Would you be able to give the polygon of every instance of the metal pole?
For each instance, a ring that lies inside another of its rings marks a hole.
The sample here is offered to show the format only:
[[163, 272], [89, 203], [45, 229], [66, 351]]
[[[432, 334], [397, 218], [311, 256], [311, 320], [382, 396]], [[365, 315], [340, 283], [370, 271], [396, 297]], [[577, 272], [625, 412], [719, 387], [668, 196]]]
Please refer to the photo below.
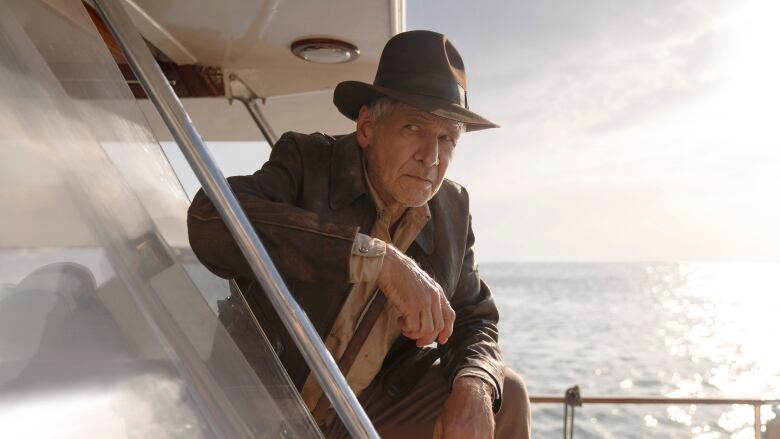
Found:
[[761, 406], [756, 404], [755, 406], [754, 404], [754, 426], [755, 438], [757, 439], [761, 439]]
[[279, 137], [275, 133], [266, 119], [261, 107], [261, 99], [257, 97], [249, 100], [240, 99], [244, 104], [264, 136], [270, 147], [273, 147]]
[[122, 50], [135, 75], [160, 114], [202, 185], [209, 198], [215, 206], [286, 327], [350, 434], [357, 438], [380, 438], [307, 316], [288, 291], [280, 275], [218, 167], [210, 155], [203, 140], [192, 124], [191, 120], [121, 4], [118, 0], [94, 0], [96, 8]]
[[263, 136], [269, 145], [269, 147], [273, 147], [277, 141], [278, 137], [265, 117], [261, 108], [263, 100], [259, 97], [235, 74], [231, 73], [228, 78], [228, 85], [230, 93], [230, 100], [236, 99], [243, 103], [255, 123], [260, 130]]

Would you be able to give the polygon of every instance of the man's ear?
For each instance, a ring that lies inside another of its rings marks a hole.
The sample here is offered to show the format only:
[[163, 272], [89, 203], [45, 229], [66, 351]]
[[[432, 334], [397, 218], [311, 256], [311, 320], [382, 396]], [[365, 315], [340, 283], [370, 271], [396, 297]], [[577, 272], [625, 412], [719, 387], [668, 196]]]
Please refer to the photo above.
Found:
[[367, 105], [361, 107], [356, 123], [356, 127], [357, 141], [362, 148], [365, 149], [371, 144], [374, 128]]

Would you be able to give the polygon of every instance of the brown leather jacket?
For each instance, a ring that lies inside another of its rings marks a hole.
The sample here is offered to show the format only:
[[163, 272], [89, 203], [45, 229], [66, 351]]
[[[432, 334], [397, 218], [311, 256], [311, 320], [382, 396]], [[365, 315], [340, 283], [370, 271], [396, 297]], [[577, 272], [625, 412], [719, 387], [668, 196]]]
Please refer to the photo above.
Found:
[[[364, 181], [361, 151], [354, 134], [335, 138], [319, 134], [285, 133], [273, 148], [269, 161], [251, 176], [230, 177], [229, 183], [295, 297], [323, 339], [327, 336], [351, 287], [349, 283], [349, 262], [353, 240], [359, 230], [368, 234], [377, 215]], [[499, 390], [498, 403], [503, 382], [503, 364], [499, 354], [497, 325], [498, 313], [489, 288], [480, 280], [473, 252], [474, 237], [471, 229], [468, 196], [464, 188], [446, 179], [437, 194], [429, 202], [432, 217], [406, 252], [442, 286], [456, 314], [453, 333], [449, 341], [435, 349], [419, 349], [412, 340], [400, 336], [389, 351], [378, 377], [390, 394], [402, 394], [411, 389], [436, 359], [440, 358], [446, 381], [451, 383], [457, 371], [466, 366], [480, 367], [493, 377]], [[212, 204], [201, 190], [196, 194], [188, 213], [189, 238], [193, 250], [204, 265], [223, 278], [235, 278], [293, 381], [300, 390], [310, 371], [262, 290]]]

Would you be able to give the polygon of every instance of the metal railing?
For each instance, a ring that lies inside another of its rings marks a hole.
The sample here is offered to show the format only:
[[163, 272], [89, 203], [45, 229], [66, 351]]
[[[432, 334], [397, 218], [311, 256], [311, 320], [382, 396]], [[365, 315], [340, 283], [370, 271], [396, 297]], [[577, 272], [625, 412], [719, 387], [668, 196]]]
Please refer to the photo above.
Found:
[[268, 121], [263, 111], [262, 107], [264, 100], [258, 96], [248, 85], [235, 74], [231, 73], [228, 77], [228, 88], [230, 92], [229, 101], [236, 100], [240, 101], [245, 107], [263, 136], [270, 147], [273, 147], [278, 139], [277, 135]]
[[211, 156], [202, 138], [193, 125], [191, 120], [119, 0], [92, 0], [98, 12], [119, 45], [135, 75], [170, 131], [209, 198], [216, 208], [289, 333], [352, 437], [363, 438], [380, 438], [306, 314], [293, 298], [218, 166]]
[[[577, 400], [583, 405], [588, 404], [615, 404], [622, 405], [626, 404], [639, 405], [748, 405], [754, 407], [754, 430], [756, 439], [761, 439], [761, 406], [780, 405], [780, 399], [731, 398], [727, 398], [713, 397], [709, 398], [701, 397], [638, 397], [596, 396], [594, 397], [581, 397]], [[530, 397], [531, 404], [543, 404], [547, 403], [556, 404], [566, 404], [568, 408], [570, 400], [563, 396], [535, 395]]]

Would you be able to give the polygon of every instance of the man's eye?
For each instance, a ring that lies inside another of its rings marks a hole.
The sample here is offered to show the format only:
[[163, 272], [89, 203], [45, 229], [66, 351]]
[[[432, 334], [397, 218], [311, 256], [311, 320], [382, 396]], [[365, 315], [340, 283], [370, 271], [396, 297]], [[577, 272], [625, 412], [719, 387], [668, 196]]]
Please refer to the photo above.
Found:
[[455, 145], [455, 141], [453, 137], [448, 135], [444, 135], [440, 137], [441, 139], [442, 140], [447, 142], [453, 145], [453, 146]]
[[413, 131], [417, 131], [421, 128], [418, 125], [414, 124], [408, 124], [404, 126], [406, 127], [405, 128], [410, 130]]

